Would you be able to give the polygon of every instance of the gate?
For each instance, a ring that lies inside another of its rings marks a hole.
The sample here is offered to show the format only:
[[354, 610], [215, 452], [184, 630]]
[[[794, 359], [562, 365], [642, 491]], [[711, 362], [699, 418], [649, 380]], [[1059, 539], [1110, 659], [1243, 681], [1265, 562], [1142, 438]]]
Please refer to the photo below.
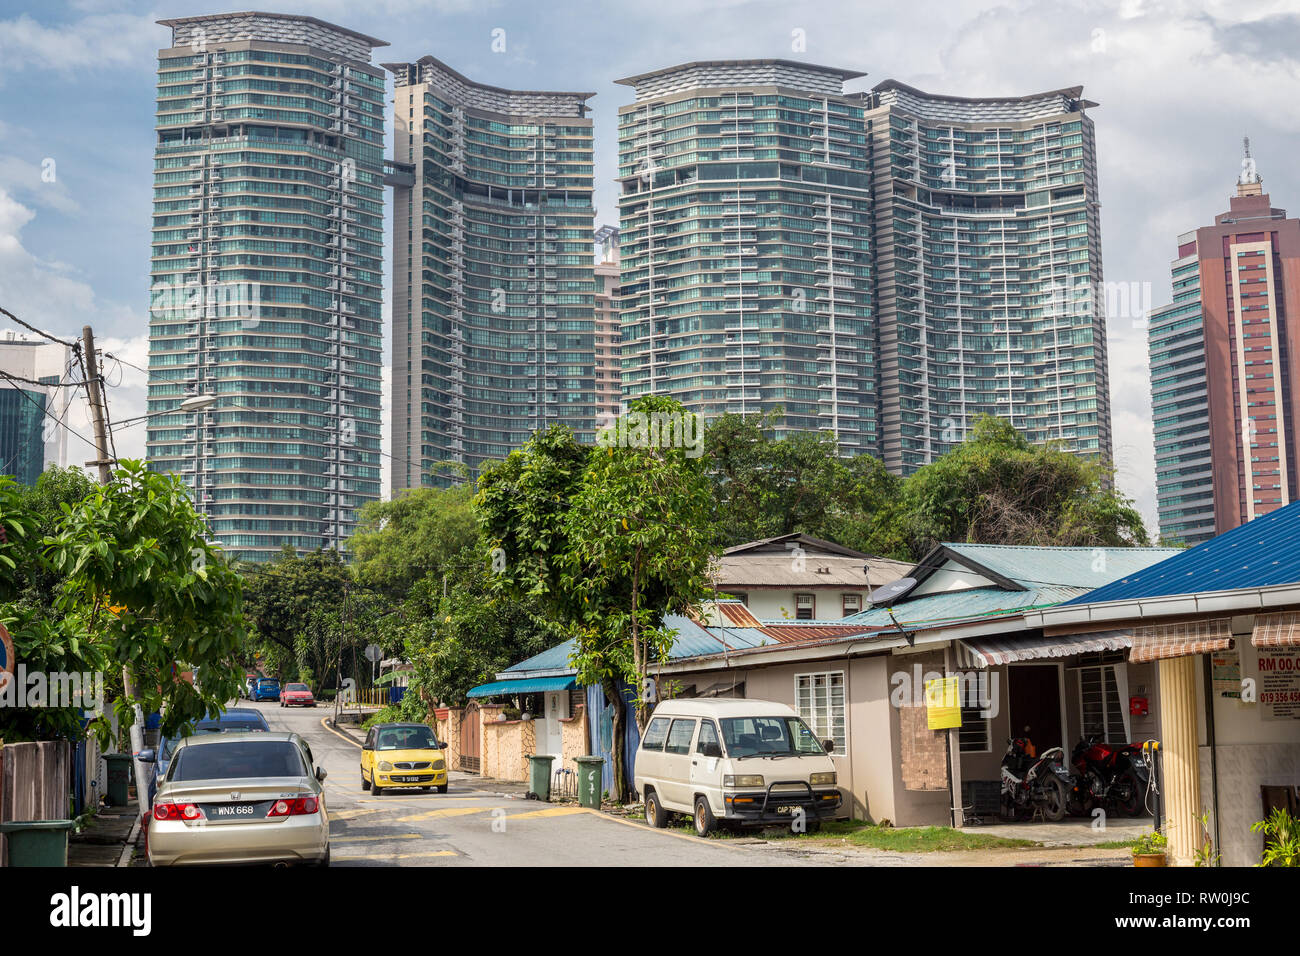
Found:
[[481, 773], [481, 729], [479, 704], [469, 703], [461, 713], [460, 726], [459, 770], [467, 772]]

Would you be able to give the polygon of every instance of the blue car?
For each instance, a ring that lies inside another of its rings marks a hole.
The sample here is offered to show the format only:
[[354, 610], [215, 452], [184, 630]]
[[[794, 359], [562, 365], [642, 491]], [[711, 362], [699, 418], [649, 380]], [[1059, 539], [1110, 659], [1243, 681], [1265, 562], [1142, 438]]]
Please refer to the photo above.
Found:
[[269, 700], [278, 702], [280, 695], [280, 685], [277, 679], [262, 678], [257, 681], [252, 691], [251, 700], [255, 702]]
[[[261, 712], [253, 709], [232, 708], [218, 714], [210, 714], [194, 724], [194, 735], [230, 732], [269, 732], [270, 728]], [[181, 737], [160, 737], [157, 749], [141, 751], [140, 760], [153, 763], [153, 771], [149, 779], [149, 805], [151, 806], [159, 784], [167, 771], [171, 757]]]

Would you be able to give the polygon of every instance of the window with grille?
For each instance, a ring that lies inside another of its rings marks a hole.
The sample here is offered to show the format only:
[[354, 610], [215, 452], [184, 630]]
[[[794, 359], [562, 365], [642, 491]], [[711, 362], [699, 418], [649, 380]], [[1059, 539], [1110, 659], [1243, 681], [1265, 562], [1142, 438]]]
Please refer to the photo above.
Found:
[[857, 594], [842, 594], [842, 600], [843, 616], [846, 617], [859, 613], [861, 609], [861, 597]]
[[1128, 730], [1126, 722], [1123, 696], [1125, 691], [1121, 686], [1126, 675], [1119, 671], [1120, 665], [1109, 664], [1080, 668], [1078, 672], [1082, 734], [1086, 738], [1094, 736], [1106, 743], [1128, 743]]
[[796, 612], [796, 619], [801, 620], [809, 620], [814, 619], [815, 609], [815, 602], [813, 594], [795, 594]]
[[963, 753], [986, 753], [990, 751], [989, 719], [985, 717], [983, 709], [978, 706], [961, 708], [961, 726], [959, 730], [959, 751]]
[[795, 680], [796, 711], [813, 731], [819, 741], [829, 739], [834, 741], [834, 754], [843, 756], [846, 752], [846, 712], [844, 671], [796, 675]]

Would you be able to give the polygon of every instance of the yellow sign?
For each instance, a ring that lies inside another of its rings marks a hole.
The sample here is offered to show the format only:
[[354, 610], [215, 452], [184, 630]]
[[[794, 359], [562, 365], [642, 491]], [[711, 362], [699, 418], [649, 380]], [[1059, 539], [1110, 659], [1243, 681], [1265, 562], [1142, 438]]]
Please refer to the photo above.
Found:
[[927, 681], [925, 687], [925, 698], [927, 710], [928, 727], [932, 730], [958, 728], [962, 725], [960, 702], [960, 679], [954, 676]]

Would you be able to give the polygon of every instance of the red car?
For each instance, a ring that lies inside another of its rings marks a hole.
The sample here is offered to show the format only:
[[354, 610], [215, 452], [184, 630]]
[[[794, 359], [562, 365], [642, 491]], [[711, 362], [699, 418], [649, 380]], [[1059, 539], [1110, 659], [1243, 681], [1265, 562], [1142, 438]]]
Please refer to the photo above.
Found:
[[290, 683], [283, 686], [280, 696], [280, 707], [300, 705], [299, 706], [315, 707], [316, 703], [309, 685], [302, 683]]

